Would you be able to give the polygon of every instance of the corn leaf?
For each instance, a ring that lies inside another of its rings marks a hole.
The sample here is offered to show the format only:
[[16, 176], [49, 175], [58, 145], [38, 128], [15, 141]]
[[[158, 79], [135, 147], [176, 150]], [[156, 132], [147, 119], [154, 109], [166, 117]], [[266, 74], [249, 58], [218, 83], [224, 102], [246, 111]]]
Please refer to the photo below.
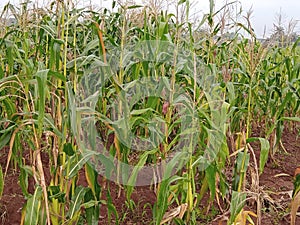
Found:
[[262, 138], [258, 138], [254, 137], [256, 138], [249, 138], [245, 141], [247, 141], [247, 143], [255, 141], [260, 141], [261, 147], [260, 153], [259, 168], [259, 173], [262, 174], [265, 165], [268, 159], [269, 152], [270, 148], [269, 141], [266, 139]]
[[26, 206], [25, 222], [23, 223], [26, 225], [34, 225], [38, 224], [38, 218], [39, 216], [41, 203], [42, 189], [40, 186], [37, 186], [34, 193], [28, 200]]
[[87, 188], [81, 186], [77, 186], [79, 187], [76, 187], [74, 195], [73, 194], [69, 210], [67, 214], [67, 216], [69, 219], [73, 219], [79, 211], [81, 206], [83, 203], [84, 196], [87, 190]]
[[243, 208], [245, 204], [246, 197], [246, 193], [236, 192], [238, 191], [233, 191], [232, 194], [231, 202], [230, 207], [230, 217], [229, 224], [232, 224]]

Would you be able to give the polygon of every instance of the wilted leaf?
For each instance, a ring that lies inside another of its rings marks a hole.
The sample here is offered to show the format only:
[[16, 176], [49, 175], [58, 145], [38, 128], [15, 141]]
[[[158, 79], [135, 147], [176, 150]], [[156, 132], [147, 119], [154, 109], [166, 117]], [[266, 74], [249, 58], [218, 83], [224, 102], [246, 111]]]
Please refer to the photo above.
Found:
[[187, 203], [183, 203], [185, 204], [182, 204], [176, 208], [169, 211], [164, 214], [166, 215], [164, 215], [162, 220], [160, 224], [163, 224], [168, 222], [177, 217], [181, 219], [182, 219], [183, 216], [187, 209], [188, 204]]
[[300, 205], [300, 192], [298, 192], [293, 198], [291, 204], [291, 225], [296, 225], [295, 223], [296, 219], [296, 215], [299, 207]]
[[300, 174], [298, 168], [295, 171], [294, 188], [292, 195], [291, 210], [291, 225], [295, 225], [296, 216], [298, 209], [300, 205]]
[[256, 217], [257, 217], [257, 215], [251, 211], [245, 211], [243, 208], [240, 213], [237, 216], [233, 224], [234, 225], [247, 225], [247, 220], [251, 223], [249, 224], [254, 224], [250, 216], [249, 215]]

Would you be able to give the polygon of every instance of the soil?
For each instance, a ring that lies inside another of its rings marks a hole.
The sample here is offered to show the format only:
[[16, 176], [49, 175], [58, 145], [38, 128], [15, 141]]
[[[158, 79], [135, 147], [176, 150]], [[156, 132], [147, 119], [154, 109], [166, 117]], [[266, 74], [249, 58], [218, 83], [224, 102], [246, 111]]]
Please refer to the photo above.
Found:
[[[282, 148], [276, 152], [275, 157], [276, 161], [268, 160], [263, 173], [259, 176], [259, 188], [254, 189], [251, 180], [256, 177], [252, 175], [255, 167], [253, 163], [253, 155], [251, 155], [249, 170], [247, 172], [247, 183], [245, 188], [248, 193], [256, 194], [260, 196], [261, 204], [260, 210], [263, 225], [286, 225], [290, 224], [290, 216], [289, 211], [291, 199], [290, 195], [293, 188], [293, 179], [295, 171], [300, 164], [300, 152], [299, 131], [291, 131], [285, 130], [282, 139], [282, 144], [286, 151], [285, 153]], [[103, 190], [103, 199], [105, 199], [107, 188], [109, 186], [111, 197], [117, 211], [123, 218], [121, 224], [150, 224], [152, 220], [152, 207], [156, 199], [155, 192], [148, 187], [139, 187], [135, 189], [132, 195], [132, 199], [135, 203], [135, 208], [131, 211], [126, 205], [126, 199], [124, 189], [118, 197], [119, 186], [111, 182], [107, 182], [106, 186]], [[0, 224], [11, 225], [15, 225], [20, 224], [22, 208], [25, 202], [21, 189], [18, 183], [19, 175], [19, 170], [14, 170], [11, 165], [5, 178], [4, 192], [0, 202]], [[206, 219], [202, 219], [198, 224], [206, 224], [221, 225], [222, 221], [229, 217], [229, 212], [228, 205], [221, 201], [220, 206], [215, 203], [205, 215]], [[109, 223], [106, 210], [101, 210], [101, 217], [99, 224], [115, 224], [113, 216]], [[4, 171], [7, 159], [8, 148], [3, 148], [0, 153], [0, 163]], [[250, 199], [247, 203], [246, 209], [257, 214], [257, 206], [256, 201]], [[255, 158], [259, 159], [259, 143], [254, 143], [253, 146]], [[79, 185], [87, 186], [87, 183], [84, 177], [84, 171], [81, 171]], [[295, 224], [300, 224], [299, 215]], [[256, 225], [256, 217], [252, 217]], [[33, 181], [30, 185], [32, 190]], [[219, 209], [223, 209], [223, 212]]]

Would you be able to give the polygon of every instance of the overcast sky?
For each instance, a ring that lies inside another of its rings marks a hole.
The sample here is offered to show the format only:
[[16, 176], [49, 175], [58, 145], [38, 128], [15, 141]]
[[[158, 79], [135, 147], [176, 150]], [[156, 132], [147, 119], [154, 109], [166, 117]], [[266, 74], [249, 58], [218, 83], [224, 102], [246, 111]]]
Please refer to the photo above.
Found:
[[[292, 19], [299, 22], [298, 26], [294, 29], [298, 33], [300, 33], [300, 0], [240, 0], [240, 5], [245, 12], [249, 10], [252, 6], [253, 12], [251, 18], [253, 28], [258, 37], [262, 37], [266, 30], [266, 36], [270, 35], [274, 27], [273, 24], [278, 24], [278, 15], [281, 14], [282, 16], [282, 25], [287, 29], [290, 20]], [[207, 13], [209, 9], [209, 0], [190, 0], [190, 2], [197, 2], [197, 4], [192, 7], [192, 12], [197, 12], [199, 16], [203, 13]], [[110, 8], [112, 0], [76, 0], [80, 2], [86, 2], [83, 4], [87, 4], [91, 1], [92, 3]], [[217, 9], [224, 5], [226, 0], [215, 0]], [[9, 0], [0, 0], [0, 5], [1, 9]], [[10, 2], [14, 4], [25, 0], [10, 0]], [[42, 4], [44, 2], [48, 2], [52, 0], [31, 0], [34, 1], [38, 1]], [[142, 0], [136, 0], [137, 3]], [[232, 2], [229, 0], [226, 2]]]

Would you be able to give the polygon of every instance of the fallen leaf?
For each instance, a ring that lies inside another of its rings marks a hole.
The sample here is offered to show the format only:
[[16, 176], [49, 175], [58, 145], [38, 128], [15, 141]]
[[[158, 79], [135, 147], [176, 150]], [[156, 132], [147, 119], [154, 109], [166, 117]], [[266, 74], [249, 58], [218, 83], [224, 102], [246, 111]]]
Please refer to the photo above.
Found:
[[169, 211], [164, 214], [166, 215], [164, 215], [162, 220], [160, 224], [162, 225], [163, 224], [168, 222], [177, 217], [181, 219], [182, 219], [184, 214], [186, 211], [188, 205], [189, 204], [185, 203], [181, 205], [176, 208]]

